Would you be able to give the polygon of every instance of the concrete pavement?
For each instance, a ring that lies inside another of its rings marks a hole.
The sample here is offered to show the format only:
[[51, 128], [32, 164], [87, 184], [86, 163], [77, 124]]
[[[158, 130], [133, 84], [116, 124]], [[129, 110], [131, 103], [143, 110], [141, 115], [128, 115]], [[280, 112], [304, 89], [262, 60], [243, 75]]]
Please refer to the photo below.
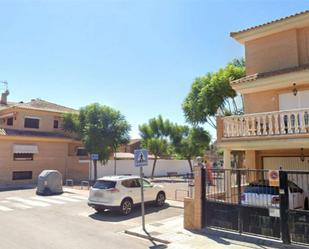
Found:
[[141, 228], [140, 208], [138, 208], [128, 216], [124, 216], [107, 211], [102, 214], [96, 212], [87, 205], [86, 199], [89, 191], [69, 188], [65, 188], [65, 194], [58, 196], [43, 197], [35, 195], [35, 189], [0, 192], [0, 249], [72, 249], [95, 249], [99, 248], [116, 249], [130, 248], [139, 249], [158, 249], [162, 248], [181, 249], [196, 249], [205, 248], [209, 249], [216, 248], [234, 249], [251, 248], [256, 249], [285, 248], [281, 243], [227, 233], [207, 229], [200, 233], [183, 229], [183, 202], [169, 201], [162, 209], [147, 204], [146, 213], [146, 227], [152, 236], [171, 243], [165, 245], [159, 242], [154, 242], [134, 236], [125, 234], [124, 231], [130, 231], [136, 234], [144, 234]]
[[[3, 207], [0, 211], [0, 249], [72, 249], [90, 249], [105, 248], [109, 249], [130, 248], [143, 249], [152, 247], [154, 244], [149, 241], [127, 236], [123, 233], [124, 230], [139, 226], [141, 221], [140, 212], [138, 208], [131, 214], [125, 217], [108, 211], [102, 214], [97, 213], [91, 208], [87, 206], [86, 197], [88, 191], [71, 190], [67, 190], [65, 194], [60, 196], [36, 198], [35, 189], [30, 189], [26, 190], [21, 190], [0, 192], [0, 206]], [[162, 208], [158, 208], [153, 206], [147, 206], [146, 213], [146, 222], [153, 222], [182, 214], [183, 210], [180, 208], [174, 208], [167, 205]]]
[[[292, 249], [303, 248], [295, 245], [287, 246], [283, 245], [281, 242], [267, 239], [263, 239], [256, 237], [244, 235], [240, 235], [236, 233], [225, 232], [217, 230], [209, 229], [199, 232], [190, 231], [183, 229], [183, 215], [177, 216], [151, 223], [147, 223], [146, 228], [147, 232], [152, 236], [161, 240], [167, 241], [170, 243], [157, 248], [182, 249], [242, 249], [246, 248], [259, 249], [282, 248], [294, 248]], [[128, 229], [128, 232], [137, 235], [145, 235], [145, 234], [140, 226], [134, 228]], [[133, 235], [127, 235], [131, 237]]]

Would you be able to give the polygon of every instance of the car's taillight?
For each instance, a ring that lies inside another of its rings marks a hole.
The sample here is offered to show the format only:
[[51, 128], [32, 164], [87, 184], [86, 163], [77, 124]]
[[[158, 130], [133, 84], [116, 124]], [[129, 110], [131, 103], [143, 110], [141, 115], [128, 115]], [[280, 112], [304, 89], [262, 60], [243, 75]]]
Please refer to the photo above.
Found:
[[241, 201], [246, 201], [246, 197], [245, 194], [241, 194]]
[[280, 202], [280, 198], [277, 196], [273, 196], [271, 200], [271, 203], [274, 204], [279, 204]]
[[113, 193], [118, 192], [120, 191], [116, 188], [110, 188], [112, 189], [108, 189], [106, 190]]

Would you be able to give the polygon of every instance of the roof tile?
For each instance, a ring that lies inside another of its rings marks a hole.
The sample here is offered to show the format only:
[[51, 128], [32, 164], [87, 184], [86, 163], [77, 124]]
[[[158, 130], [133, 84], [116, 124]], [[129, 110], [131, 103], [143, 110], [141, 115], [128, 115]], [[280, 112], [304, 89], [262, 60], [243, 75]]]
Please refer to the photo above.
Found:
[[265, 78], [278, 75], [294, 72], [300, 71], [307, 70], [309, 69], [309, 64], [305, 65], [290, 68], [282, 69], [274, 71], [261, 73], [252, 74], [236, 80], [231, 81], [230, 83], [233, 85], [247, 82], [254, 81], [261, 78]]
[[242, 33], [259, 28], [275, 23], [289, 19], [298, 16], [309, 13], [309, 10], [305, 10], [285, 17], [273, 20], [269, 22], [259, 25], [258, 25], [251, 27], [235, 32], [231, 32], [230, 35], [232, 37], [238, 34]]
[[41, 137], [58, 138], [72, 138], [72, 136], [66, 134], [60, 133], [49, 132], [37, 131], [21, 130], [13, 129], [4, 128], [0, 129], [0, 135], [11, 136], [24, 136], [37, 137]]
[[0, 110], [6, 109], [12, 107], [16, 107], [35, 110], [40, 110], [54, 112], [66, 113], [67, 112], [78, 112], [77, 110], [60, 105], [50, 102], [37, 98], [38, 99], [34, 99], [29, 102], [23, 103], [25, 102], [21, 102], [15, 103], [11, 102], [6, 105], [0, 105]]

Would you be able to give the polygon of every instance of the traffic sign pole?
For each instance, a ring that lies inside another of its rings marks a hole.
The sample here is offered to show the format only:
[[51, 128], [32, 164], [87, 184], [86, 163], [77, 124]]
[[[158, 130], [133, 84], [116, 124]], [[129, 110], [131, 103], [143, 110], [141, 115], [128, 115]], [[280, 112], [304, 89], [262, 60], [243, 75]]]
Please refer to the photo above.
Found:
[[140, 174], [141, 190], [141, 205], [142, 221], [142, 227], [145, 233], [147, 233], [145, 225], [145, 211], [144, 198], [144, 194], [143, 177], [143, 167], [140, 167]]
[[143, 231], [148, 235], [150, 234], [146, 231], [145, 222], [145, 212], [144, 197], [144, 193], [143, 174], [143, 167], [148, 165], [148, 151], [145, 149], [141, 149], [139, 150], [135, 150], [134, 153], [134, 161], [135, 167], [139, 167], [140, 169], [140, 175], [141, 193], [141, 207], [142, 225]]
[[94, 171], [94, 179], [96, 182], [97, 176], [97, 162], [99, 158], [99, 155], [97, 154], [90, 154], [90, 160], [93, 161]]

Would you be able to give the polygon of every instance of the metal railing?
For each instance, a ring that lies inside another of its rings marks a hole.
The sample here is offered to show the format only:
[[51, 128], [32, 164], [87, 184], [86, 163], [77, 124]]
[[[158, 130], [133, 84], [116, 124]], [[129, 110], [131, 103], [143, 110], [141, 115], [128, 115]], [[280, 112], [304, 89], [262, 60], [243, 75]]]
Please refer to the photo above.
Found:
[[89, 181], [84, 180], [82, 181], [81, 182], [81, 188], [82, 190], [85, 186], [88, 190], [90, 188], [90, 184]]
[[261, 206], [266, 207], [271, 206], [276, 207], [279, 202], [278, 198], [273, 200], [269, 199], [271, 194], [279, 194], [279, 187], [274, 188], [268, 185], [268, 170], [237, 169], [213, 169], [210, 171], [206, 172], [206, 199], [211, 201], [227, 203], [238, 204], [250, 206]]
[[65, 185], [68, 186], [74, 186], [74, 182], [73, 179], [66, 179], [65, 181]]

